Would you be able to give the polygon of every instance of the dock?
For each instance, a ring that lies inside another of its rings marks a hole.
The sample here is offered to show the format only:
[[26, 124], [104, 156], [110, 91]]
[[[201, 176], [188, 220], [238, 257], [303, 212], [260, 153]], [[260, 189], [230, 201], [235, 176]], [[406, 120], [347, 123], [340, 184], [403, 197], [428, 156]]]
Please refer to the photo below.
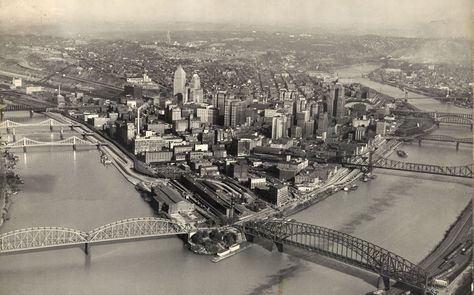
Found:
[[239, 244], [240, 246], [240, 248], [238, 250], [232, 251], [229, 253], [223, 256], [216, 256], [211, 259], [212, 262], [216, 263], [221, 261], [224, 259], [228, 258], [237, 254], [253, 246], [255, 244], [247, 242], [243, 242]]

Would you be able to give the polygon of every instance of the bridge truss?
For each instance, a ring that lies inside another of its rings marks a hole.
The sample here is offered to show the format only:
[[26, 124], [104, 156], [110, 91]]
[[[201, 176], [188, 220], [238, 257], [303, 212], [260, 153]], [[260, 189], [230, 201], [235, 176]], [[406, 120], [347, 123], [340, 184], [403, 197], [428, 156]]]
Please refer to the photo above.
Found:
[[25, 137], [17, 141], [10, 143], [5, 146], [8, 148], [22, 148], [31, 147], [54, 146], [91, 146], [106, 145], [103, 143], [96, 143], [85, 140], [75, 136], [71, 136], [62, 140], [56, 141], [52, 141], [44, 142], [31, 139]]
[[462, 143], [471, 144], [473, 143], [473, 139], [471, 138], [458, 138], [446, 135], [435, 135], [427, 134], [429, 135], [425, 135], [417, 137], [418, 140], [439, 141], [437, 142], [451, 142]]
[[426, 164], [414, 163], [392, 160], [385, 158], [379, 158], [371, 163], [369, 158], [363, 157], [350, 157], [343, 159], [343, 166], [353, 168], [362, 168], [360, 167], [376, 168], [414, 172], [434, 174], [441, 175], [461, 177], [468, 178], [472, 178], [472, 168], [470, 165], [460, 166], [445, 166]]
[[61, 123], [55, 120], [51, 119], [48, 119], [43, 121], [35, 123], [20, 123], [9, 120], [5, 120], [4, 122], [0, 123], [0, 129], [12, 128], [33, 127], [43, 127], [41, 126], [50, 127], [70, 127], [74, 125], [70, 124]]
[[47, 249], [59, 247], [69, 247], [81, 245], [86, 245], [98, 243], [104, 243], [116, 241], [175, 235], [188, 234], [188, 230], [172, 220], [150, 217], [144, 217], [142, 218], [132, 218], [114, 222], [94, 229], [88, 232], [74, 229], [58, 227], [36, 227], [17, 230], [0, 235], [0, 254]]
[[360, 268], [379, 274], [383, 277], [392, 279], [406, 284], [416, 288], [423, 289], [427, 288], [428, 275], [426, 271], [400, 256], [367, 241], [331, 229], [298, 222], [288, 222], [284, 220], [271, 220], [269, 221], [253, 221], [245, 222], [242, 226], [244, 233], [249, 237], [259, 237], [271, 240], [281, 247], [285, 244], [317, 253]]

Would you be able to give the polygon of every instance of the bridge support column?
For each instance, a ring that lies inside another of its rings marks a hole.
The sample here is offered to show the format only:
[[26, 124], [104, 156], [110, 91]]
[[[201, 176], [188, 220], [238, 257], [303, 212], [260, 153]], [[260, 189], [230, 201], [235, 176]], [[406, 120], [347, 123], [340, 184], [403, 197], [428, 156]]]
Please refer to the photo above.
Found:
[[34, 114], [33, 110], [30, 110], [29, 114], [30, 116], [30, 118], [32, 118]]
[[245, 237], [248, 242], [252, 242], [253, 244], [254, 240], [254, 236], [249, 234], [245, 233]]
[[23, 152], [26, 153], [27, 151], [27, 150], [26, 146], [23, 146]]
[[64, 134], [63, 127], [61, 127], [60, 132], [60, 139], [63, 140], [64, 138]]
[[8, 126], [6, 129], [7, 134], [10, 134], [10, 128]]
[[386, 291], [390, 290], [390, 281], [389, 277], [382, 275], [380, 276], [379, 276], [377, 284], [377, 289], [380, 289], [381, 285], [382, 282], [383, 284], [385, 292]]
[[13, 142], [16, 142], [16, 133], [15, 128], [12, 128]]
[[72, 146], [74, 151], [78, 150], [77, 149], [77, 148], [76, 144], [73, 144]]
[[418, 141], [418, 145], [421, 146], [422, 140], [420, 138]]
[[460, 150], [459, 149], [459, 147], [460, 143], [458, 142], [456, 142], [456, 151]]
[[50, 132], [53, 132], [53, 126], [54, 125], [50, 124]]
[[3, 121], [4, 119], [4, 111], [1, 111], [0, 114], [0, 121]]
[[86, 255], [89, 255], [90, 251], [90, 245], [89, 243], [85, 243], [84, 246], [84, 251]]
[[74, 129], [73, 125], [70, 126], [71, 131], [75, 130]]
[[275, 244], [277, 248], [278, 252], [283, 252], [283, 244], [280, 242], [275, 242]]

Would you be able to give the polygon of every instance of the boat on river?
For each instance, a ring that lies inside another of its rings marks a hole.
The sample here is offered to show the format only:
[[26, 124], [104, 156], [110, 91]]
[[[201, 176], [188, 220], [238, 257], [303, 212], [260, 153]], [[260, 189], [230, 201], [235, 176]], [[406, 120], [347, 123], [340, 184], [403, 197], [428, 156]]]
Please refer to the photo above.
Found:
[[406, 158], [408, 156], [406, 152], [400, 149], [399, 149], [396, 151], [398, 156], [404, 158]]

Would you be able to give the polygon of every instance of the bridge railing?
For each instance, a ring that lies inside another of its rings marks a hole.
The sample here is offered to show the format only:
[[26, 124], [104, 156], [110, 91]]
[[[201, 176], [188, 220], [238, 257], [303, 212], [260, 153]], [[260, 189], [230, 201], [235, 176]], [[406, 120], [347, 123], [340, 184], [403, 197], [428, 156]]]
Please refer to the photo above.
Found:
[[74, 229], [59, 227], [35, 227], [12, 231], [0, 235], [0, 254], [24, 251], [81, 245], [133, 239], [138, 239], [152, 237], [180, 235], [189, 233], [190, 229], [183, 226], [171, 220], [152, 217], [143, 217], [127, 219], [115, 222], [99, 227], [88, 232]]
[[284, 220], [272, 220], [270, 221], [255, 221], [245, 222], [242, 226], [243, 230], [246, 235], [262, 237], [271, 240], [277, 244], [287, 244], [308, 250], [317, 252], [321, 254], [335, 259], [393, 279], [418, 288], [425, 289], [428, 277], [427, 272], [422, 269], [415, 264], [400, 256], [376, 245], [364, 240], [330, 229], [313, 225], [296, 222], [288, 222]]

